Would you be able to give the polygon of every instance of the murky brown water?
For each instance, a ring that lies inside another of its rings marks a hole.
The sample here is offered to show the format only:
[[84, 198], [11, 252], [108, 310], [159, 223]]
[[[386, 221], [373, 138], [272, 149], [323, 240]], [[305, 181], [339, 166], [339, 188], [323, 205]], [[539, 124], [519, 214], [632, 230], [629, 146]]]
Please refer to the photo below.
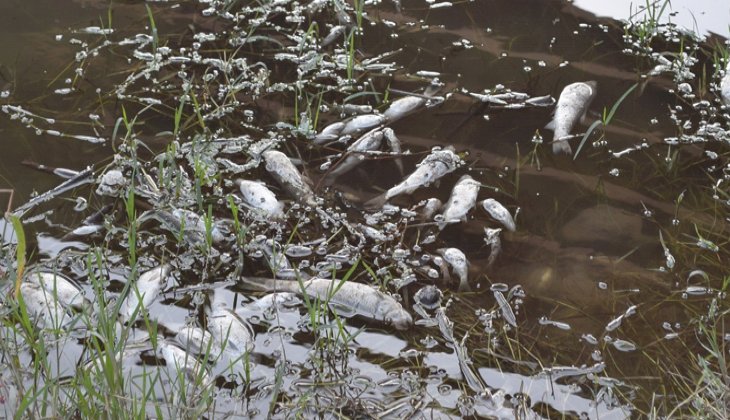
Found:
[[[488, 268], [489, 248], [484, 242], [484, 226], [497, 226], [478, 208], [469, 221], [444, 228], [435, 244], [423, 246], [431, 253], [444, 246], [459, 247], [470, 261], [469, 276], [474, 292], [458, 293], [454, 285], [419, 274], [418, 283], [404, 289], [407, 303], [420, 285], [437, 283], [453, 301], [445, 312], [454, 323], [457, 340], [469, 333], [465, 345], [474, 368], [490, 390], [503, 390], [513, 410], [476, 411], [478, 415], [518, 416], [521, 403], [545, 417], [586, 415], [592, 418], [620, 418], [647, 411], [653, 406], [671, 410], [675, 388], [663, 365], [688, 372], [692, 354], [702, 351], [689, 321], [705, 311], [714, 295], [682, 297], [690, 270], [706, 270], [712, 287], [720, 288], [727, 253], [687, 253], [698, 232], [720, 246], [725, 243], [727, 210], [708, 205], [705, 149], [724, 153], [714, 144], [683, 148], [672, 169], [666, 171], [664, 138], [678, 135], [666, 109], [686, 103], [667, 90], [675, 87], [669, 77], [638, 78], [653, 65], [625, 54], [620, 24], [599, 20], [563, 2], [477, 1], [431, 10], [426, 2], [407, 0], [399, 12], [389, 3], [369, 7], [360, 50], [364, 57], [401, 49], [393, 59], [402, 69], [392, 77], [371, 74], [373, 89], [413, 91], [426, 84], [412, 75], [420, 71], [438, 72], [447, 92], [455, 92], [442, 105], [425, 110], [391, 125], [411, 156], [404, 157], [405, 168], [413, 168], [431, 147], [451, 145], [466, 155], [467, 166], [445, 177], [438, 185], [392, 201], [404, 207], [434, 196], [445, 202], [454, 183], [467, 172], [484, 185], [478, 198], [494, 197], [517, 214], [518, 232], [502, 232], [503, 251], [492, 268]], [[318, 336], [302, 327], [302, 310], [284, 310], [274, 320], [240, 304], [252, 301], [252, 295], [238, 287], [226, 287], [206, 295], [207, 303], [223, 303], [251, 319], [257, 334], [250, 383], [242, 392], [242, 372], [218, 372], [215, 414], [265, 415], [280, 360], [287, 360], [277, 414], [307, 405], [296, 398], [311, 391], [311, 407], [338, 407], [344, 414], [357, 416], [374, 409], [386, 416], [418, 412], [397, 405], [418, 406], [412, 398], [424, 400], [422, 416], [471, 414], [464, 399], [473, 398], [452, 346], [440, 339], [438, 328], [417, 325], [404, 333], [359, 320], [347, 321], [350, 333], [366, 326], [350, 346], [351, 357], [340, 360], [345, 377], [311, 362]], [[112, 48], [101, 52], [81, 79], [74, 81], [72, 60], [79, 48], [67, 40], [74, 37], [94, 45], [104, 37], [74, 34], [69, 31], [108, 21], [108, 3], [85, 0], [62, 5], [54, 0], [0, 5], [0, 29], [6, 41], [0, 48], [4, 104], [19, 104], [39, 115], [57, 120], [53, 127], [65, 133], [110, 137], [123, 105], [130, 116], [144, 105], [105, 99], [101, 105], [90, 105], [128, 74], [133, 66]], [[543, 128], [550, 119], [551, 108], [502, 109], [477, 103], [461, 89], [476, 93], [500, 85], [534, 96], [558, 95], [564, 85], [592, 79], [599, 84], [590, 119], [609, 108], [637, 81], [641, 86], [621, 106], [606, 131], [606, 147], [586, 146], [577, 159], [552, 155], [549, 144], [537, 145], [531, 141], [538, 131], [547, 142], [553, 133]], [[93, 164], [99, 168], [110, 161], [118, 144], [99, 145], [40, 133], [4, 116], [0, 121], [3, 149], [0, 165], [3, 187], [15, 190], [12, 208], [60, 183], [59, 178], [21, 165], [22, 160], [78, 170]], [[103, 203], [86, 188], [54, 202], [55, 213], [25, 226], [36, 262], [55, 256], [64, 248], [88, 249], [83, 240], [68, 242], [59, 239], [89, 213], [73, 211], [76, 196], [86, 197], [95, 209]], [[201, 16], [198, 6], [182, 2], [177, 8], [164, 3], [153, 7], [159, 32], [171, 47], [197, 32], [231, 28], [229, 23]], [[375, 159], [338, 179], [334, 187], [357, 205], [393, 186], [400, 175], [391, 161]], [[199, 284], [190, 270], [150, 307], [150, 315], [159, 320], [161, 334], [169, 337], [194, 316], [192, 299], [174, 294], [174, 288]], [[519, 328], [502, 330], [502, 319], [491, 332], [476, 315], [497, 307], [491, 284], [521, 285], [527, 295], [516, 312]], [[168, 144], [175, 102], [168, 103], [153, 117], [146, 115], [136, 130], [155, 154]], [[294, 95], [287, 93], [244, 104], [256, 110], [260, 126], [294, 121]], [[119, 37], [149, 31], [146, 10], [139, 4], [113, 4], [113, 23]], [[558, 366], [591, 366], [604, 361], [607, 368], [594, 378], [582, 374], [550, 381], [540, 369]], [[292, 147], [306, 163], [303, 170], [318, 186], [325, 152], [299, 143]], [[293, 67], [270, 60], [269, 51], [242, 51], [249, 61], [264, 60], [272, 68], [271, 82], [296, 80]], [[71, 376], [86, 355], [80, 343], [67, 343], [58, 376]], [[140, 259], [147, 264], [160, 255], [152, 234], [141, 233]], [[666, 262], [658, 231], [677, 250], [677, 265], [672, 273], [659, 270]], [[413, 226], [402, 237], [408, 248], [434, 227]], [[128, 273], [121, 263], [111, 273], [111, 290], [119, 293]], [[637, 310], [615, 330], [606, 333], [606, 325], [635, 304]], [[642, 143], [649, 146], [620, 159], [610, 155]], [[68, 266], [88, 289], [85, 267]], [[623, 351], [609, 337], [633, 343], [637, 349]], [[319, 128], [340, 118], [333, 113], [320, 116]], [[77, 90], [69, 95], [54, 94], [54, 90], [72, 85]], [[581, 337], [589, 333], [600, 341], [595, 345]], [[683, 190], [687, 194], [680, 206], [674, 203]], [[363, 259], [370, 262], [378, 253], [370, 251]], [[139, 360], [155, 359], [147, 350]], [[99, 115], [99, 124], [89, 118], [89, 112]], [[235, 136], [236, 126], [223, 127]], [[139, 338], [148, 335], [140, 324]]]

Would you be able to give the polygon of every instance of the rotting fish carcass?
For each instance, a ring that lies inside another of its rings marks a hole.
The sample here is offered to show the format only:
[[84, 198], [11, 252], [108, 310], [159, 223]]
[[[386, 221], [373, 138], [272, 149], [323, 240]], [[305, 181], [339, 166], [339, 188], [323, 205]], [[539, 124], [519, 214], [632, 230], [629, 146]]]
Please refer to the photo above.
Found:
[[234, 182], [239, 188], [243, 197], [244, 203], [253, 209], [257, 210], [260, 214], [269, 218], [282, 218], [284, 214], [284, 204], [276, 198], [276, 195], [264, 184], [260, 182], [238, 179]]
[[566, 86], [561, 93], [556, 105], [553, 120], [545, 127], [554, 131], [553, 144], [553, 153], [556, 154], [562, 153], [567, 154], [573, 153], [567, 138], [578, 121], [583, 121], [590, 105], [597, 93], [597, 83], [594, 81], [578, 82]]
[[488, 212], [493, 218], [501, 223], [507, 229], [512, 232], [516, 231], [516, 225], [514, 220], [512, 216], [508, 210], [500, 203], [498, 201], [491, 198], [487, 198], [482, 202], [482, 206], [486, 212]]
[[224, 307], [217, 307], [208, 317], [208, 329], [211, 333], [220, 347], [226, 351], [233, 353], [237, 355], [242, 355], [252, 350], [254, 346], [254, 334], [251, 326], [233, 311]]
[[313, 206], [317, 205], [316, 199], [314, 193], [311, 188], [305, 181], [303, 177], [288, 157], [284, 153], [274, 150], [268, 150], [262, 153], [265, 162], [265, 168], [280, 185], [291, 195], [308, 205]]
[[127, 295], [121, 305], [119, 310], [119, 314], [122, 320], [131, 323], [135, 321], [139, 315], [151, 305], [157, 297], [166, 281], [172, 269], [171, 264], [163, 264], [140, 275], [136, 282], [130, 286]]
[[247, 277], [244, 280], [244, 285], [271, 291], [285, 291], [307, 296], [335, 306], [343, 308], [346, 312], [389, 324], [400, 330], [407, 329], [412, 323], [412, 317], [395, 298], [364, 284], [334, 279], [314, 278], [302, 282], [281, 280]]
[[81, 289], [69, 279], [59, 273], [40, 271], [31, 272], [27, 277], [27, 282], [41, 286], [45, 291], [55, 297], [62, 306], [67, 307], [71, 307], [77, 309], [82, 309], [90, 305], [89, 300], [85, 298]]
[[464, 175], [459, 180], [454, 187], [442, 213], [443, 220], [438, 224], [442, 229], [446, 224], [453, 223], [460, 221], [466, 221], [466, 217], [469, 211], [476, 205], [477, 197], [480, 188], [480, 184], [468, 175]]
[[381, 195], [373, 199], [366, 203], [366, 207], [373, 208], [380, 208], [388, 200], [400, 194], [410, 194], [417, 189], [432, 184], [447, 174], [452, 172], [463, 163], [461, 159], [450, 146], [449, 148], [439, 149], [433, 151], [417, 165], [416, 170], [400, 183], [391, 188]]
[[464, 253], [457, 248], [443, 248], [438, 250], [439, 253], [443, 258], [451, 267], [454, 272], [459, 278], [459, 291], [469, 291], [470, 289], [468, 282], [468, 267], [469, 263]]

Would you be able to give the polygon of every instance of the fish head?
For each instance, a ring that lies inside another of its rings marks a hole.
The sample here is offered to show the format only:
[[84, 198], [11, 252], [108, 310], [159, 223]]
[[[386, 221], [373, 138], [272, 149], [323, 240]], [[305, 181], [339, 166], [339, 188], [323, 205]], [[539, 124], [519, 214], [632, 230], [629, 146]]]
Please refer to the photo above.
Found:
[[400, 307], [401, 308], [394, 308], [386, 313], [384, 317], [385, 321], [399, 330], [406, 330], [413, 324], [413, 320], [411, 315], [404, 308]]

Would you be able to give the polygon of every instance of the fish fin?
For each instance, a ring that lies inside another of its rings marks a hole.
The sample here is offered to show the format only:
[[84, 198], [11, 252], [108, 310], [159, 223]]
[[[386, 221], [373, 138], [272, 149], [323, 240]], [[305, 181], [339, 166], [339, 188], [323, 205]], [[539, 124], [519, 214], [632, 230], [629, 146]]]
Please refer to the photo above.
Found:
[[555, 131], [555, 121], [554, 119], [552, 120], [546, 124], [544, 128], [553, 131]]
[[558, 140], [560, 141], [555, 141], [552, 143], [553, 147], [553, 153], [557, 155], [558, 154], [568, 154], [568, 155], [572, 154], [572, 150], [570, 145], [567, 140]]
[[386, 192], [364, 203], [364, 207], [369, 210], [377, 210], [382, 208], [386, 202], [387, 201]]

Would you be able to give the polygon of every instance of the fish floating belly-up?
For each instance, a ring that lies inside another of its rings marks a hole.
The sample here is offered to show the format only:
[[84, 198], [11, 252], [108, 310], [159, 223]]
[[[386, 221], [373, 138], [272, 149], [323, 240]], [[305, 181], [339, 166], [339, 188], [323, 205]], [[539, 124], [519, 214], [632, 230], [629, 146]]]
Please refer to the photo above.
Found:
[[316, 206], [316, 199], [314, 193], [311, 188], [305, 181], [303, 177], [291, 161], [284, 153], [274, 150], [269, 150], [262, 153], [265, 163], [265, 168], [280, 185], [291, 195], [308, 205]]
[[480, 184], [468, 175], [464, 175], [459, 180], [454, 187], [450, 197], [446, 204], [442, 214], [443, 220], [440, 225], [441, 229], [446, 224], [461, 221], [466, 221], [466, 217], [469, 211], [476, 205], [477, 197], [480, 188]]
[[366, 203], [366, 207], [375, 208], [382, 207], [386, 201], [398, 195], [405, 194], [410, 194], [417, 189], [434, 183], [445, 175], [454, 171], [462, 162], [461, 158], [450, 148], [438, 149], [433, 151], [417, 165], [417, 169], [404, 180], [388, 190], [383, 194], [373, 199]]
[[583, 120], [590, 105], [596, 95], [597, 83], [594, 81], [578, 82], [566, 86], [561, 93], [556, 105], [553, 120], [545, 127], [554, 131], [553, 144], [553, 153], [557, 154], [561, 153], [568, 154], [572, 153], [571, 147], [567, 140], [567, 138], [578, 121]]
[[250, 207], [256, 210], [261, 214], [271, 218], [279, 218], [283, 217], [284, 204], [278, 200], [273, 192], [264, 184], [260, 182], [239, 179], [234, 182], [239, 188], [243, 197], [244, 202]]
[[131, 285], [125, 298], [120, 307], [119, 314], [123, 321], [134, 322], [138, 316], [152, 304], [166, 282], [172, 268], [169, 264], [163, 264], [140, 275], [135, 284]]

